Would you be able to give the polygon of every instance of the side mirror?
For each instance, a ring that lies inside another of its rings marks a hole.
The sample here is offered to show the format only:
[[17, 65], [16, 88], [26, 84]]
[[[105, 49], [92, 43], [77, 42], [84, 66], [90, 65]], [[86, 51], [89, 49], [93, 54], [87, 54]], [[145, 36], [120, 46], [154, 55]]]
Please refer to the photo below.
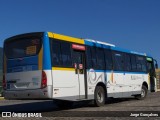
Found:
[[158, 64], [156, 62], [155, 67], [157, 70], [158, 68]]

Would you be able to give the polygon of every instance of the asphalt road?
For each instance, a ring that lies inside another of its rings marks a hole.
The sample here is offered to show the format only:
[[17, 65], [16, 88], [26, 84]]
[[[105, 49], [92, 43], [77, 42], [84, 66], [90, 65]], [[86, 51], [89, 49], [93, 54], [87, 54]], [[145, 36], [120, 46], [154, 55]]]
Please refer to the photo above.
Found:
[[[155, 92], [157, 93], [149, 93], [146, 99], [144, 100], [137, 100], [133, 98], [117, 99], [109, 99], [106, 101], [106, 105], [105, 105], [101, 107], [95, 107], [90, 103], [91, 104], [81, 102], [75, 103], [73, 107], [68, 109], [59, 109], [52, 100], [0, 100], [0, 115], [2, 112], [27, 113], [41, 113], [42, 117], [41, 119], [50, 119], [54, 117], [54, 119], [127, 119], [135, 119], [136, 115], [138, 119], [160, 119], [160, 92]], [[14, 119], [21, 119], [19, 118], [11, 118]], [[9, 119], [7, 118], [2, 118], [5, 119]], [[22, 119], [26, 119], [28, 118], [24, 118]], [[32, 118], [32, 119], [36, 119], [35, 118]], [[36, 118], [37, 119], [39, 119], [40, 118]], [[0, 117], [2, 116], [1, 114]]]

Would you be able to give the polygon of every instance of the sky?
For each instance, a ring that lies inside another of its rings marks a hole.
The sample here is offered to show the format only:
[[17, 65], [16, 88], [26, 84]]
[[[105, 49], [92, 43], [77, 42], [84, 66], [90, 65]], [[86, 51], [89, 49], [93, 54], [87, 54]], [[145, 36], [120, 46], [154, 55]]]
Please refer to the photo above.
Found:
[[7, 38], [18, 34], [32, 32], [50, 31], [53, 32], [80, 38], [87, 38], [97, 40], [114, 44], [119, 47], [144, 53], [147, 53], [153, 56], [158, 62], [160, 67], [160, 0], [0, 0], [0, 47], [3, 46], [3, 41]]

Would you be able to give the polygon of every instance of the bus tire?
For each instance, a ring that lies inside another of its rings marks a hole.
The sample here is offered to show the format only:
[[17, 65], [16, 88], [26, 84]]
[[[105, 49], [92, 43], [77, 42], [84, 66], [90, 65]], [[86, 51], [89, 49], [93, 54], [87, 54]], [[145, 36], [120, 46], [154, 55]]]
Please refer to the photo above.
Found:
[[94, 105], [98, 107], [103, 106], [105, 103], [105, 92], [103, 87], [101, 86], [96, 86], [95, 90], [94, 99]]
[[71, 101], [58, 100], [54, 100], [54, 101], [59, 108], [66, 109], [72, 108], [73, 104], [73, 102]]
[[146, 87], [147, 86], [142, 85], [141, 94], [140, 95], [136, 95], [135, 98], [139, 100], [141, 100], [145, 99], [147, 95], [147, 91], [148, 91]]

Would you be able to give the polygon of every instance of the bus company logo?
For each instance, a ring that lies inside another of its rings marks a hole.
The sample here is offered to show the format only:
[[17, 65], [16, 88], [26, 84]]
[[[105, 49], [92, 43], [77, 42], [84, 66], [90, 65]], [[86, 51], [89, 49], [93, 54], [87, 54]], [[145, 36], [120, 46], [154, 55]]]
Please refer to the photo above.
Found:
[[11, 117], [11, 112], [2, 112], [2, 117]]
[[112, 77], [114, 77], [113, 70], [111, 73], [110, 80], [108, 80], [107, 84], [114, 85], [116, 85], [116, 80]]
[[96, 73], [94, 69], [90, 69], [88, 74], [89, 78], [90, 85], [91, 84], [95, 84], [97, 81], [98, 80], [97, 77]]

